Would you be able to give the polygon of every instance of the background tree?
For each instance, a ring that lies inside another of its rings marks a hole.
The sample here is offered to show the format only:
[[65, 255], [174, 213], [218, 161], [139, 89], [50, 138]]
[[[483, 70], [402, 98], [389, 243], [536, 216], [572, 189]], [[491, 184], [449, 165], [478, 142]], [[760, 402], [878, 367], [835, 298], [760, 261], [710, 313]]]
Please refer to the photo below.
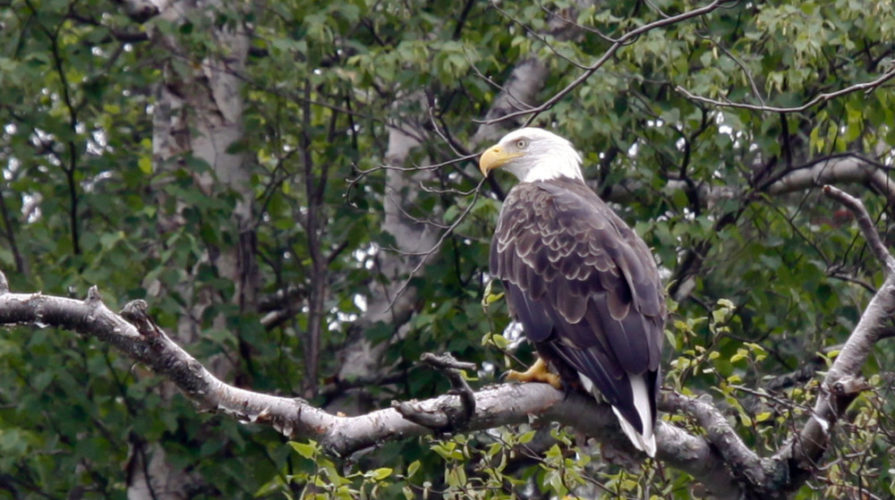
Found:
[[[702, 493], [813, 497], [883, 497], [895, 493], [892, 350], [885, 349], [895, 303], [887, 244], [895, 190], [891, 185], [895, 10], [888, 0], [780, 2], [420, 2], [142, 2], [12, 0], [0, 3], [0, 166], [0, 265], [13, 292], [42, 290], [45, 300], [0, 291], [0, 320], [13, 326], [0, 337], [0, 491], [3, 498], [80, 496], [150, 498], [292, 494], [543, 498], [565, 494], [681, 498]], [[602, 408], [542, 387], [485, 386], [532, 355], [508, 323], [498, 286], [488, 289], [487, 249], [506, 179], [483, 182], [474, 167], [476, 151], [525, 122], [547, 127], [571, 139], [584, 153], [586, 175], [657, 252], [671, 300], [659, 460], [644, 462], [615, 438]], [[431, 422], [413, 405], [372, 413], [396, 400], [437, 397], [451, 388], [469, 396], [449, 367], [434, 369], [418, 362], [425, 351], [446, 352], [471, 363], [476, 411], [470, 416], [435, 408], [465, 409], [454, 395], [430, 401]], [[212, 373], [197, 370], [177, 348], [155, 335], [157, 323]], [[213, 384], [211, 373], [247, 389], [306, 401], [252, 396]], [[127, 322], [110, 312], [135, 298], [148, 300], [148, 318], [133, 306]], [[263, 425], [243, 425], [225, 412], [198, 412], [190, 399]], [[820, 185], [836, 184], [863, 199], [868, 219], [849, 197]], [[361, 426], [374, 417], [395, 425], [390, 432]], [[530, 423], [522, 410], [535, 408], [545, 418]], [[95, 283], [103, 292], [72, 302]], [[336, 412], [371, 418], [342, 421]]]

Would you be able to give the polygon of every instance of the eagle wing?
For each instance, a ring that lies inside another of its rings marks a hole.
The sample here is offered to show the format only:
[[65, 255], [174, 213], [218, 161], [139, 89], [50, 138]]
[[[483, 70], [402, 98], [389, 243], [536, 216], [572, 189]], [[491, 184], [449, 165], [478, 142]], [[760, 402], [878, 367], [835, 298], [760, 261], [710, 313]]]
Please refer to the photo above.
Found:
[[[555, 365], [564, 363], [591, 381], [609, 402], [641, 433], [644, 428], [636, 410], [629, 376], [643, 373], [650, 397], [651, 414], [654, 418], [665, 310], [664, 298], [655, 262], [647, 246], [599, 197], [582, 182], [570, 180], [554, 180], [519, 184], [513, 188], [504, 203], [491, 249], [490, 266], [493, 273], [504, 282], [510, 309], [542, 356]], [[567, 379], [569, 370], [559, 365], [560, 373]]]

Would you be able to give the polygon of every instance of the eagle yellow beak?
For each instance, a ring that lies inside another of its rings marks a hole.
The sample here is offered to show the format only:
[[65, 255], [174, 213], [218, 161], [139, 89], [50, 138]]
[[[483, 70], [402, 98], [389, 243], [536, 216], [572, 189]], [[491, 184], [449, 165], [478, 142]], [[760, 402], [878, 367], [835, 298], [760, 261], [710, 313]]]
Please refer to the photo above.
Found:
[[505, 152], [500, 145], [494, 145], [485, 151], [480, 158], [479, 163], [480, 170], [485, 177], [487, 177], [489, 172], [494, 169], [504, 165], [513, 159], [523, 155], [521, 153]]

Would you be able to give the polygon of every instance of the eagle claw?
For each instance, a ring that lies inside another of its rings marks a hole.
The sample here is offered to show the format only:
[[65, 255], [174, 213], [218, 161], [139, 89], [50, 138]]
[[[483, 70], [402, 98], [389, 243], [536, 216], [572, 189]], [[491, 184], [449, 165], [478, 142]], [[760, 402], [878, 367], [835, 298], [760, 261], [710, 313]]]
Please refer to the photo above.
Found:
[[557, 390], [561, 390], [563, 386], [559, 375], [549, 372], [547, 364], [539, 357], [534, 364], [529, 369], [524, 372], [519, 372], [514, 370], [510, 370], [506, 373], [505, 378], [511, 380], [522, 382], [540, 382], [549, 384]]

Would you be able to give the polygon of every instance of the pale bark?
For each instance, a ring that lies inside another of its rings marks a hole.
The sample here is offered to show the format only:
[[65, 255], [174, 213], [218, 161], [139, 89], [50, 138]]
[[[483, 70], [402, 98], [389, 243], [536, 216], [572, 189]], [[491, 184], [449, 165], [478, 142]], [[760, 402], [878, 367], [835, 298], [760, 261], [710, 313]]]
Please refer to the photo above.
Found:
[[186, 473], [176, 469], [168, 463], [164, 449], [159, 443], [149, 443], [140, 441], [130, 443], [129, 458], [126, 467], [128, 488], [127, 495], [129, 500], [157, 499], [184, 500], [191, 498], [190, 489], [200, 482], [196, 474]]
[[774, 457], [778, 463], [792, 463], [792, 482], [787, 489], [798, 487], [816, 471], [830, 443], [831, 436], [837, 422], [844, 414], [849, 405], [860, 393], [871, 388], [862, 377], [861, 371], [877, 342], [891, 331], [890, 322], [895, 313], [895, 259], [883, 243], [862, 203], [857, 199], [831, 186], [825, 186], [825, 193], [843, 204], [853, 213], [873, 252], [886, 271], [885, 281], [864, 310], [860, 319], [824, 377], [818, 397], [810, 416], [799, 433], [790, 440]]
[[[229, 150], [243, 135], [241, 81], [238, 76], [243, 73], [249, 44], [247, 33], [240, 25], [234, 29], [224, 26], [213, 29], [211, 34], [220, 50], [193, 66], [183, 63], [175, 69], [173, 56], [163, 67], [163, 82], [156, 86], [156, 101], [153, 111], [153, 156], [156, 178], [154, 189], [162, 204], [165, 200], [164, 185], [170, 177], [167, 173], [190, 167], [178, 160], [187, 156], [195, 157], [209, 166], [209, 171], [190, 170], [198, 188], [207, 196], [220, 195], [223, 190], [231, 190], [239, 195], [233, 213], [234, 248], [210, 249], [206, 259], [224, 276], [236, 284], [235, 302], [244, 310], [252, 310], [257, 299], [258, 275], [255, 259], [255, 238], [253, 226], [253, 196], [247, 159], [243, 153], [234, 153]], [[185, 339], [194, 339], [198, 332], [197, 320], [213, 299], [201, 290], [193, 290], [187, 279], [182, 285], [181, 295], [191, 302], [189, 314], [184, 314], [178, 332]], [[200, 5], [189, 2], [165, 3], [160, 1], [159, 16], [175, 24], [184, 23], [193, 9], [201, 8], [211, 15], [222, 6], [218, 3]], [[162, 232], [175, 231], [185, 223], [180, 213], [186, 206], [177, 199], [175, 213], [160, 213], [159, 222]], [[178, 39], [155, 30], [150, 33], [151, 42], [172, 55], [184, 53]], [[161, 294], [157, 283], [151, 283], [147, 288]]]
[[[762, 192], [776, 196], [817, 188], [827, 184], [839, 185], [860, 184], [874, 189], [890, 201], [895, 200], [895, 183], [880, 164], [859, 155], [845, 155], [817, 161], [805, 167], [795, 169], [763, 188]], [[694, 189], [701, 207], [712, 208], [721, 201], [743, 197], [744, 189], [728, 185], [711, 185], [700, 182]], [[610, 189], [607, 201], [626, 203], [637, 198], [638, 193], [646, 187], [643, 182], [631, 179], [624, 179]], [[687, 181], [672, 179], [667, 182], [662, 189], [662, 193], [669, 196], [676, 192], [691, 189]]]
[[[293, 439], [315, 439], [331, 453], [343, 456], [387, 440], [401, 439], [434, 432], [469, 431], [525, 422], [533, 418], [562, 422], [615, 447], [627, 447], [610, 409], [580, 395], [565, 395], [542, 384], [488, 386], [474, 393], [475, 409], [470, 419], [458, 423], [453, 416], [462, 412], [460, 398], [451, 394], [352, 417], [335, 416], [298, 399], [272, 396], [240, 389], [222, 382], [171, 340], [145, 315], [145, 303], [138, 301], [127, 305], [121, 316], [106, 309], [95, 287], [84, 301], [43, 295], [10, 293], [4, 276], [0, 273], [0, 324], [29, 324], [70, 329], [105, 341], [166, 377], [204, 410], [226, 413], [244, 421], [270, 425]], [[895, 259], [886, 248], [861, 202], [828, 185], [824, 191], [847, 206], [854, 214], [873, 251], [888, 271], [886, 280], [872, 299], [826, 375], [813, 411], [801, 430], [772, 457], [761, 457], [745, 445], [722, 414], [707, 400], [690, 399], [673, 393], [664, 393], [659, 406], [665, 411], [690, 415], [705, 432], [705, 438], [694, 436], [672, 424], [661, 422], [657, 431], [658, 458], [695, 476], [715, 495], [724, 498], [741, 495], [781, 497], [796, 489], [815, 473], [829, 445], [834, 428], [854, 398], [869, 387], [859, 374], [876, 343], [889, 332], [888, 321], [895, 313]], [[163, 453], [148, 453], [143, 445], [135, 446], [129, 469], [131, 498], [177, 498], [175, 492], [168, 496], [158, 493], [170, 490], [166, 485], [183, 483], [184, 478], [164, 464]], [[414, 422], [428, 421], [426, 427]]]
[[[446, 395], [353, 417], [332, 415], [299, 399], [273, 396], [240, 389], [221, 381], [165, 335], [146, 315], [144, 301], [131, 302], [119, 316], [105, 307], [96, 288], [91, 289], [86, 300], [9, 292], [5, 277], [0, 273], [0, 324], [30, 324], [74, 330], [112, 344], [126, 355], [165, 376], [204, 410], [224, 413], [244, 421], [270, 425], [293, 439], [316, 439], [329, 453], [344, 456], [381, 442], [443, 431], [471, 431], [538, 419], [562, 422], [615, 447], [629, 446], [618, 430], [611, 409], [577, 393], [568, 395], [541, 384], [487, 386], [474, 393], [475, 410], [470, 419], [457, 423], [451, 416], [462, 412], [460, 396]], [[800, 486], [812, 473], [826, 451], [833, 428], [854, 397], [867, 387], [860, 377], [861, 368], [895, 312], [895, 273], [890, 273], [880, 291], [875, 295], [826, 376], [814, 411], [800, 432], [773, 457], [762, 458], [746, 446], [723, 416], [711, 403], [670, 393], [664, 394], [660, 406], [665, 411], [688, 414], [706, 431], [705, 437], [694, 436], [678, 426], [662, 421], [657, 429], [658, 458], [693, 475], [716, 496], [726, 498], [742, 495], [781, 497]], [[875, 250], [889, 269], [895, 269], [895, 258], [884, 248], [861, 204], [850, 205]], [[153, 481], [134, 485], [131, 491], [135, 499], [151, 485], [160, 488], [164, 485]], [[429, 426], [418, 425], [416, 415], [424, 415]], [[145, 477], [141, 472], [132, 476]]]
[[[254, 199], [246, 156], [241, 153], [233, 153], [230, 149], [243, 135], [243, 101], [239, 74], [243, 73], [249, 45], [248, 36], [241, 24], [217, 26], [209, 22], [218, 51], [195, 64], [180, 59], [185, 52], [178, 39], [157, 29], [148, 30], [151, 44], [171, 55], [162, 67], [163, 80], [156, 85], [153, 112], [153, 189], [160, 206], [175, 205], [173, 212], [159, 211], [158, 224], [161, 234], [180, 231], [185, 222], [182, 213], [186, 206], [182, 200], [168, 200], [164, 185], [174, 179], [178, 171], [187, 170], [204, 196], [218, 196], [228, 190], [237, 193], [230, 230], [235, 246], [223, 248], [209, 248], [192, 268], [183, 270], [185, 277], [176, 286], [177, 294], [185, 300], [184, 310], [178, 317], [177, 339], [189, 343], [196, 341], [203, 327], [201, 320], [207, 308], [214, 304], [231, 300], [243, 310], [250, 311], [255, 307], [259, 277], [255, 257], [255, 236], [252, 205]], [[196, 481], [189, 474], [165, 463], [163, 450], [158, 443], [145, 443], [136, 438], [130, 443], [136, 454], [131, 458], [142, 464], [129, 475], [128, 496], [133, 500], [145, 498], [160, 499], [179, 498], [178, 487], [169, 488], [165, 485], [183, 485]], [[204, 2], [156, 2], [152, 5], [137, 1], [127, 1], [123, 7], [132, 18], [151, 13], [177, 26], [199, 12], [212, 16], [224, 6], [218, 1]], [[195, 279], [201, 267], [211, 264], [221, 276], [235, 283], [235, 297], [219, 297], [213, 289], [197, 287]], [[234, 369], [223, 355], [209, 362], [215, 372], [222, 375]], [[143, 283], [152, 296], [167, 294], [160, 280]], [[209, 170], [192, 169], [183, 159], [191, 156], [205, 163]], [[213, 320], [216, 328], [225, 327], [225, 318], [221, 314]], [[161, 387], [163, 397], [170, 396], [172, 390]]]
[[861, 183], [872, 187], [884, 196], [891, 203], [895, 198], [895, 184], [883, 169], [862, 157], [856, 155], [833, 158], [819, 162], [809, 167], [792, 171], [768, 187], [765, 191], [771, 195], [777, 195], [829, 184]]
[[[457, 414], [461, 405], [459, 395], [444, 395], [423, 401], [409, 402], [402, 411], [391, 408], [351, 417], [330, 414], [298, 398], [281, 397], [249, 391], [224, 383], [169, 338], [145, 313], [146, 302], [136, 301], [126, 305], [121, 314], [114, 313], [105, 306], [97, 289], [92, 287], [85, 300], [34, 294], [10, 293], [3, 274], [0, 274], [0, 324], [36, 324], [76, 331], [109, 343], [126, 355], [169, 379], [202, 410], [223, 413], [245, 422], [271, 426], [292, 439], [314, 439], [329, 453], [344, 456], [386, 441], [446, 431], [471, 431], [527, 422], [532, 420], [555, 421], [571, 426], [616, 448], [636, 453], [618, 430], [616, 419], [609, 406], [596, 403], [592, 398], [573, 393], [568, 395], [545, 384], [504, 384], [483, 387], [474, 393], [475, 410], [471, 418], [456, 427], [425, 427], [405, 418], [408, 411], [427, 414], [432, 422], [450, 423], [449, 414]], [[715, 492], [724, 495], [736, 489], [734, 477], [725, 471], [724, 463], [706, 440], [668, 422], [661, 422], [657, 430], [658, 458], [691, 473]], [[151, 482], [157, 496], [173, 478], [165, 477], [165, 483]], [[134, 496], [141, 491], [150, 491], [144, 482], [132, 489]]]

